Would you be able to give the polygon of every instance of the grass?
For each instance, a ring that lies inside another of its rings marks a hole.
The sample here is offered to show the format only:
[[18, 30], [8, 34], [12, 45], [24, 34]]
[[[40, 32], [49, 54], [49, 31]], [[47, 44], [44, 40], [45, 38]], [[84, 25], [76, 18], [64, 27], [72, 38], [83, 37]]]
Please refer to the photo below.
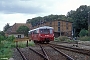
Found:
[[[16, 46], [15, 42], [11, 41], [3, 40], [5, 41], [1, 41], [0, 46], [0, 60], [8, 60], [11, 56], [12, 58], [12, 48], [15, 48]], [[26, 47], [26, 43], [28, 42], [24, 41], [21, 41], [23, 42], [18, 42], [18, 46], [21, 48], [22, 48]], [[29, 41], [28, 44], [30, 46], [34, 46], [35, 45], [33, 41]]]
[[84, 36], [77, 39], [80, 39], [78, 40], [85, 41], [90, 41], [90, 37], [88, 36]]
[[[27, 41], [20, 41], [22, 42], [18, 42], [18, 47], [22, 48], [26, 47]], [[28, 46], [34, 46], [36, 44], [32, 41], [29, 41], [28, 44]]]
[[2, 41], [0, 45], [1, 45], [0, 48], [0, 60], [8, 60], [8, 57], [9, 59], [12, 55], [12, 53], [11, 49], [13, 44], [11, 42], [7, 41], [3, 40], [5, 41]]
[[75, 42], [75, 41], [65, 36], [61, 36], [59, 37], [54, 39], [55, 42], [64, 42], [71, 43]]

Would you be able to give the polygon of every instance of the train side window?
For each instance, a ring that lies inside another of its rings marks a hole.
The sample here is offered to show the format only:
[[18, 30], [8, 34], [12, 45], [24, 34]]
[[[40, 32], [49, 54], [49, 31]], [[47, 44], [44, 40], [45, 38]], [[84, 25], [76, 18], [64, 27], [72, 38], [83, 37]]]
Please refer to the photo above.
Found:
[[34, 29], [33, 34], [35, 34], [35, 30]]
[[35, 31], [32, 33], [37, 34], [37, 30], [33, 30]]
[[37, 35], [39, 32], [39, 30], [36, 30]]

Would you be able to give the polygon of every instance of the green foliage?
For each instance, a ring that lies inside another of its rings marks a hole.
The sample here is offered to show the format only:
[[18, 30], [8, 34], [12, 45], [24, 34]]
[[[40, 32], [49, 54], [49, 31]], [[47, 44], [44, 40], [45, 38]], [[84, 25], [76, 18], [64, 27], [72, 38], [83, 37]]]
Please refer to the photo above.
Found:
[[0, 42], [4, 40], [6, 38], [4, 36], [0, 36]]
[[79, 40], [84, 41], [90, 41], [90, 37], [86, 36], [82, 37], [80, 37]]
[[29, 36], [28, 35], [29, 28], [26, 26], [20, 26], [17, 31], [19, 33], [21, 33], [25, 35], [25, 36]]
[[77, 36], [78, 36], [78, 35], [81, 30], [81, 29], [86, 28], [84, 29], [88, 30], [88, 13], [90, 10], [90, 6], [84, 5], [82, 5], [74, 11], [72, 9], [69, 13], [68, 11], [67, 17], [72, 18], [73, 22], [73, 27], [75, 30], [75, 31], [74, 35]]
[[29, 42], [29, 46], [35, 46], [35, 44], [32, 40], [30, 41]]
[[61, 36], [59, 37], [58, 37], [60, 41], [64, 41], [69, 38], [66, 36]]
[[[8, 60], [11, 56], [12, 58], [12, 50], [11, 49], [16, 47], [15, 44], [15, 42], [13, 40], [15, 39], [14, 36], [10, 36], [10, 37], [5, 38], [5, 40], [2, 40], [0, 44], [0, 56], [0, 60], [3, 60], [1, 58], [8, 58]], [[26, 42], [25, 41], [23, 42], [18, 42], [19, 47], [26, 47]], [[34, 46], [35, 45], [33, 41], [30, 41], [29, 44], [29, 46]], [[2, 37], [4, 37], [3, 35]]]
[[[36, 17], [31, 19], [27, 19], [26, 23], [31, 23], [33, 25], [31, 26], [35, 26], [48, 22], [48, 21], [59, 20], [67, 20], [67, 17], [64, 15], [51, 15], [53, 14], [47, 16], [41, 17]], [[69, 18], [68, 17], [68, 19], [69, 19]]]
[[6, 40], [13, 42], [13, 41], [15, 38], [13, 35], [8, 37], [7, 38]]
[[6, 32], [8, 28], [10, 28], [9, 24], [8, 22], [5, 26], [3, 31]]
[[13, 55], [12, 54], [11, 48], [15, 47], [15, 43], [13, 42], [14, 38], [14, 36], [12, 36], [5, 38], [4, 36], [0, 36], [1, 38], [0, 39], [2, 39], [0, 45], [0, 58], [9, 58]]
[[[18, 42], [18, 47], [22, 48], [26, 47], [27, 41], [20, 41], [22, 42]], [[34, 46], [36, 44], [32, 41], [29, 41], [28, 44], [30, 46]]]
[[0, 36], [5, 36], [5, 33], [2, 31], [0, 31]]
[[54, 41], [58, 41], [56, 42], [60, 41], [59, 38], [54, 38]]
[[0, 47], [0, 58], [9, 58], [13, 55], [12, 54], [11, 48], [13, 48], [12, 45], [14, 45], [14, 42], [8, 41], [9, 40], [5, 40], [1, 42]]
[[84, 29], [82, 29], [79, 34], [80, 37], [87, 36], [88, 35], [88, 31]]
[[55, 42], [61, 42], [70, 43], [74, 43], [76, 41], [69, 39], [71, 38], [69, 38], [65, 36], [61, 36], [59, 37], [54, 39]]

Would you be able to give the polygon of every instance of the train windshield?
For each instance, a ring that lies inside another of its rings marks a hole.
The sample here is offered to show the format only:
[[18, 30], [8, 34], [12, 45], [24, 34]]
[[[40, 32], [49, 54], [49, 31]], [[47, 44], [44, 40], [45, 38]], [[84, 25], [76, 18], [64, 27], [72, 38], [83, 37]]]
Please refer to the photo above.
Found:
[[53, 29], [40, 29], [40, 34], [52, 34], [53, 33]]
[[40, 34], [49, 34], [50, 33], [50, 29], [40, 29]]

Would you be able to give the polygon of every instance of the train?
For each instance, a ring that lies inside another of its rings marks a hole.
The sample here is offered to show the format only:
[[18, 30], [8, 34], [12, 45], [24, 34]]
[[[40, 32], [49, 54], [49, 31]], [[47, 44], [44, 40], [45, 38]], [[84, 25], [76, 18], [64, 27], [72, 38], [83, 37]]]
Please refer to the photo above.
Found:
[[30, 40], [33, 40], [36, 44], [36, 42], [45, 43], [45, 42], [48, 43], [51, 41], [54, 41], [54, 28], [52, 27], [47, 26], [44, 26], [40, 27], [30, 30], [28, 34]]

